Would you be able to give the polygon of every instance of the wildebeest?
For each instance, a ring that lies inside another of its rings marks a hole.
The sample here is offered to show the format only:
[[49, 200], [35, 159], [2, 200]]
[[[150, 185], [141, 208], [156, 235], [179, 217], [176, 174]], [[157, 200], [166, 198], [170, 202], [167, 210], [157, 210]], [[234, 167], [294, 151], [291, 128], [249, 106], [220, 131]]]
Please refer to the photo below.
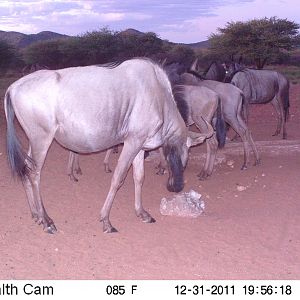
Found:
[[250, 145], [255, 155], [255, 165], [259, 164], [260, 160], [258, 152], [254, 142], [252, 138], [251, 133], [243, 119], [243, 102], [244, 96], [242, 91], [238, 88], [231, 84], [227, 83], [219, 82], [211, 80], [202, 80], [202, 76], [197, 76], [197, 72], [195, 70], [193, 74], [189, 73], [185, 73], [181, 75], [181, 82], [185, 84], [192, 85], [204, 86], [212, 90], [217, 93], [221, 100], [222, 110], [223, 116], [226, 123], [228, 123], [241, 138], [243, 143], [244, 151], [244, 162], [241, 169], [247, 169], [250, 159]]
[[261, 70], [246, 68], [236, 63], [231, 63], [227, 70], [226, 81], [230, 82], [242, 90], [245, 98], [246, 123], [248, 120], [249, 111], [248, 106], [250, 104], [260, 104], [271, 103], [275, 109], [278, 116], [278, 121], [276, 130], [273, 136], [278, 135], [282, 130], [283, 139], [287, 139], [286, 124], [289, 113], [289, 82], [287, 78], [279, 72], [270, 70]]
[[[195, 124], [201, 133], [209, 135], [211, 129], [207, 126], [207, 122], [212, 123], [214, 117], [215, 119], [214, 123], [217, 131], [212, 133], [210, 137], [206, 139], [207, 153], [205, 164], [198, 176], [200, 179], [204, 179], [208, 177], [212, 174], [217, 150], [218, 147], [222, 148], [225, 143], [226, 134], [225, 123], [223, 119], [221, 105], [219, 96], [209, 88], [189, 85], [178, 85], [173, 87], [173, 92], [177, 105], [181, 105], [182, 102], [187, 104], [188, 108], [188, 117], [185, 124], [188, 126]], [[74, 174], [81, 174], [81, 169], [79, 165], [79, 155], [72, 152], [70, 152], [68, 167], [68, 174], [73, 181], [78, 181]], [[111, 172], [109, 165], [109, 158], [113, 150], [109, 149], [106, 153], [104, 161], [104, 169], [106, 173]], [[163, 155], [161, 155], [161, 160], [158, 166], [158, 170], [157, 174], [163, 175], [166, 168], [166, 164]]]
[[[209, 127], [207, 126], [207, 122], [211, 123], [215, 123], [216, 132], [210, 137], [206, 139], [207, 152], [206, 159], [204, 166], [200, 173], [198, 175], [199, 179], [205, 179], [212, 174], [217, 150], [218, 146], [220, 148], [224, 147], [226, 136], [226, 129], [223, 117], [220, 99], [216, 93], [210, 89], [203, 86], [187, 85], [179, 85], [174, 87], [174, 95], [177, 103], [183, 101], [187, 103], [189, 113], [187, 123], [188, 126], [195, 124], [200, 131], [200, 132], [209, 134]], [[164, 174], [165, 164], [161, 154], [161, 162], [160, 162], [158, 174]]]
[[[162, 146], [168, 164], [169, 176], [167, 187], [169, 191], [180, 192], [184, 186], [183, 173], [188, 157], [188, 147], [205, 139], [205, 134], [189, 137], [187, 127], [177, 108], [172, 92], [171, 85], [165, 72], [157, 64], [145, 59], [132, 59], [117, 65], [77, 67], [55, 70], [42, 70], [28, 75], [14, 82], [7, 90], [4, 103], [7, 122], [7, 150], [9, 163], [13, 174], [20, 177], [23, 182], [32, 216], [38, 224], [42, 224], [45, 231], [53, 234], [56, 230], [53, 220], [48, 216], [44, 207], [40, 191], [41, 171], [50, 145], [54, 139], [67, 149], [79, 153], [92, 153], [110, 148], [121, 143], [124, 145], [111, 181], [111, 185], [100, 215], [104, 232], [113, 232], [117, 230], [110, 224], [109, 215], [117, 191], [123, 182], [132, 163], [135, 189], [135, 208], [137, 216], [144, 222], [150, 223], [155, 221], [142, 205], [141, 192], [144, 176], [144, 151]], [[17, 137], [13, 121], [15, 115], [28, 138], [30, 146], [26, 155]]]
[[224, 65], [216, 61], [212, 61], [210, 64], [203, 73], [200, 74], [199, 70], [197, 68], [198, 63], [198, 59], [196, 59], [193, 63], [189, 71], [189, 72], [193, 73], [193, 71], [196, 71], [197, 72], [197, 76], [202, 78], [204, 80], [213, 80], [221, 82], [225, 81], [224, 80], [226, 75], [226, 71]]

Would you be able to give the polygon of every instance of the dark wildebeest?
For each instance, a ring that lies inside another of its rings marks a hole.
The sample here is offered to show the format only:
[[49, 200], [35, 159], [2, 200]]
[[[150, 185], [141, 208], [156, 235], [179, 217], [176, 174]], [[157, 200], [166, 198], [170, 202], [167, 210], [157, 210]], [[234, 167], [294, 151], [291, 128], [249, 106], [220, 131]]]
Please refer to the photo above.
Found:
[[221, 82], [225, 81], [224, 80], [226, 75], [226, 71], [223, 64], [218, 63], [220, 62], [215, 61], [211, 62], [211, 63], [201, 75], [197, 67], [198, 63], [198, 59], [196, 59], [193, 63], [189, 71], [192, 73], [194, 69], [197, 73], [197, 76], [199, 76], [204, 80], [213, 80]]
[[271, 103], [277, 112], [278, 118], [277, 128], [273, 136], [278, 135], [282, 130], [283, 139], [287, 139], [286, 124], [289, 113], [289, 82], [287, 78], [279, 72], [270, 70], [261, 70], [246, 68], [236, 63], [231, 63], [227, 71], [226, 81], [232, 83], [243, 91], [245, 98], [245, 114], [246, 122], [248, 122], [249, 111], [247, 106], [250, 104], [260, 104]]
[[[192, 85], [204, 86], [212, 90], [217, 93], [221, 100], [222, 111], [225, 122], [228, 123], [241, 138], [243, 143], [244, 151], [244, 162], [242, 166], [242, 170], [247, 168], [250, 160], [250, 145], [255, 155], [255, 165], [259, 164], [260, 160], [258, 152], [254, 142], [252, 138], [251, 133], [243, 119], [243, 102], [244, 96], [242, 91], [238, 88], [233, 85], [228, 83], [224, 83], [211, 80], [202, 80], [202, 76], [197, 76], [197, 72], [193, 69], [193, 74], [189, 73], [185, 73], [181, 75], [181, 82], [185, 84]], [[206, 178], [200, 175], [200, 179]]]
[[[174, 87], [174, 96], [177, 103], [183, 102], [187, 104], [189, 113], [187, 123], [188, 126], [195, 124], [202, 134], [203, 133], [209, 135], [210, 128], [207, 126], [207, 122], [215, 124], [216, 131], [210, 137], [206, 139], [207, 152], [205, 164], [198, 176], [200, 179], [204, 179], [208, 177], [212, 174], [218, 146], [221, 148], [225, 145], [226, 131], [225, 123], [223, 118], [221, 104], [219, 96], [212, 90], [203, 86], [187, 85], [179, 85]], [[158, 167], [159, 169], [158, 174], [164, 174], [165, 164], [162, 154], [161, 156], [161, 161]]]
[[[66, 148], [78, 153], [91, 153], [107, 149], [119, 144], [124, 143], [111, 183], [109, 191], [101, 211], [101, 218], [104, 232], [113, 232], [117, 230], [110, 224], [109, 215], [117, 191], [123, 182], [132, 163], [135, 189], [135, 208], [137, 216], [144, 222], [150, 223], [155, 221], [142, 205], [141, 192], [144, 176], [144, 151], [163, 146], [164, 154], [168, 163], [169, 177], [167, 186], [169, 191], [178, 192], [184, 188], [183, 172], [188, 158], [188, 147], [194, 144], [205, 140], [206, 134], [189, 137], [187, 127], [176, 106], [169, 80], [165, 72], [157, 64], [145, 59], [131, 59], [119, 65], [77, 67], [58, 70], [42, 70], [28, 75], [14, 82], [7, 90], [4, 103], [7, 122], [7, 149], [9, 163], [13, 173], [22, 179], [32, 215], [36, 222], [43, 225], [45, 232], [54, 233], [56, 228], [51, 218], [47, 214], [40, 194], [40, 181], [41, 171], [50, 145], [54, 139]], [[29, 149], [26, 155], [17, 137], [13, 122], [15, 114], [29, 140]]]

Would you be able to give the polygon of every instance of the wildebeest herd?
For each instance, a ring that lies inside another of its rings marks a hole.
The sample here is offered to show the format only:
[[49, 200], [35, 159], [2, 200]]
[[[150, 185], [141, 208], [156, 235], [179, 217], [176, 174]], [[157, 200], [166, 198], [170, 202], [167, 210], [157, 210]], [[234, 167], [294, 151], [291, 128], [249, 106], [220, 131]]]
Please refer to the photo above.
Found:
[[[212, 174], [217, 148], [224, 146], [226, 137], [226, 124], [232, 127], [242, 140], [244, 149], [244, 161], [242, 169], [246, 169], [249, 165], [251, 148], [255, 157], [255, 165], [260, 163], [259, 155], [247, 124], [249, 103], [272, 103], [279, 115], [279, 121], [275, 134], [283, 133], [283, 138], [287, 138], [285, 124], [288, 116], [289, 100], [289, 82], [283, 75], [274, 71], [262, 71], [243, 68], [233, 64], [225, 71], [224, 66], [214, 62], [203, 75], [199, 73], [195, 62], [190, 69], [182, 72], [179, 64], [162, 66], [148, 59], [136, 58], [117, 64], [68, 68], [57, 70], [41, 70], [25, 76], [13, 83], [7, 90], [4, 103], [7, 125], [7, 151], [9, 164], [14, 175], [22, 179], [33, 219], [49, 233], [57, 231], [53, 221], [48, 215], [44, 207], [40, 190], [41, 171], [49, 148], [54, 139], [65, 148], [70, 150], [68, 173], [72, 179], [76, 179], [74, 174], [80, 172], [78, 153], [91, 153], [109, 149], [104, 162], [106, 171], [109, 172], [108, 159], [113, 147], [123, 144], [119, 159], [113, 174], [109, 191], [102, 209], [100, 218], [103, 224], [103, 231], [108, 233], [117, 231], [110, 223], [109, 215], [116, 193], [121, 186], [132, 164], [135, 192], [135, 213], [143, 222], [150, 223], [155, 221], [149, 213], [143, 209], [141, 194], [144, 177], [144, 162], [145, 152], [159, 148], [161, 153], [160, 174], [167, 167], [169, 176], [167, 183], [168, 191], [179, 192], [184, 188], [183, 172], [187, 164], [189, 148], [206, 141], [207, 151], [205, 165], [198, 175], [199, 179], [204, 180]], [[14, 123], [15, 115], [29, 140], [29, 148], [27, 152], [22, 147], [16, 134]], [[191, 124], [196, 125], [200, 132], [188, 131]]]

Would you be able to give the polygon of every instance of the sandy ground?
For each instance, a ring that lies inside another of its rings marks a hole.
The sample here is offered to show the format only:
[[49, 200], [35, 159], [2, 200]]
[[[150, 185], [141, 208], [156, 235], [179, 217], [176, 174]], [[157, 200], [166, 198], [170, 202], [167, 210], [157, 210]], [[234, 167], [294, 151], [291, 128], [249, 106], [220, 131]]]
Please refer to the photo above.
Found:
[[[99, 219], [99, 214], [110, 184], [111, 174], [105, 174], [102, 167], [103, 153], [81, 156], [82, 175], [78, 183], [71, 182], [66, 174], [68, 152], [55, 143], [51, 146], [42, 175], [42, 191], [45, 205], [50, 216], [54, 219], [58, 232], [53, 235], [45, 234], [41, 227], [32, 221], [22, 185], [11, 178], [5, 151], [5, 135], [6, 129], [2, 107], [0, 118], [0, 259], [0, 279], [300, 279], [300, 187], [299, 183], [300, 167], [300, 85], [292, 85], [290, 93], [291, 97], [290, 120], [288, 124], [288, 141], [270, 135], [275, 131], [276, 119], [271, 105], [251, 106], [250, 111], [251, 117], [249, 125], [257, 142], [262, 159], [262, 165], [243, 171], [239, 170], [243, 159], [240, 145], [228, 143], [224, 150], [219, 152], [218, 159], [214, 174], [209, 180], [200, 182], [196, 176], [202, 166], [205, 146], [193, 148], [185, 175], [186, 184], [185, 191], [193, 189], [202, 194], [206, 207], [204, 214], [194, 219], [164, 216], [159, 213], [160, 198], [173, 196], [165, 188], [166, 178], [155, 175], [155, 161], [146, 162], [146, 180], [143, 188], [144, 206], [158, 222], [144, 225], [135, 215], [132, 173], [130, 169], [123, 187], [119, 190], [111, 212], [111, 222], [120, 231], [115, 234], [104, 234]], [[118, 154], [112, 156], [112, 167], [116, 164]], [[238, 191], [237, 185], [245, 186], [246, 190]], [[231, 159], [234, 163], [232, 167], [227, 164]]]

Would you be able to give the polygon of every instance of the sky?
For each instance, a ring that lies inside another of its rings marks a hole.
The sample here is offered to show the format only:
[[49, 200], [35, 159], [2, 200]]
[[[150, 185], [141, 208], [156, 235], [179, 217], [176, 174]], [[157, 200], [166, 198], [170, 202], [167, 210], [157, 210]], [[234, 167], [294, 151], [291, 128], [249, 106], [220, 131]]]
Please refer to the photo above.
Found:
[[143, 32], [155, 32], [160, 38], [179, 43], [192, 43], [207, 40], [211, 33], [217, 33], [217, 28], [226, 26], [227, 22], [236, 21], [245, 21], [257, 18], [270, 17], [274, 16], [292, 21], [300, 24], [300, 0], [190, 0], [106, 0], [88, 1], [60, 0], [22, 0], [18, 1], [0, 0], [0, 31], [15, 31], [29, 34], [44, 31], [52, 31], [69, 35], [79, 35], [89, 31], [98, 30], [107, 26], [110, 30], [117, 31], [133, 28]]

